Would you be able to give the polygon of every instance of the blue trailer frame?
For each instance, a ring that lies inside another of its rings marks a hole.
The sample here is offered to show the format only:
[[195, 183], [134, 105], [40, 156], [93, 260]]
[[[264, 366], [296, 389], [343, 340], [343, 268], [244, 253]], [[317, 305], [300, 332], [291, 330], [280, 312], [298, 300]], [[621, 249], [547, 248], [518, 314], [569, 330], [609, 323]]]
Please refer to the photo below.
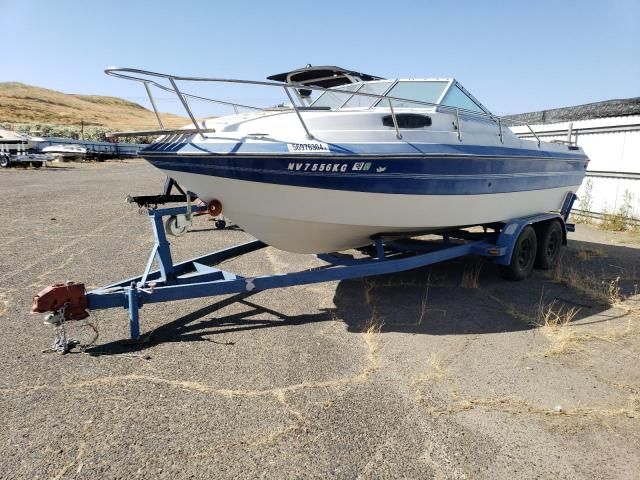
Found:
[[[175, 264], [172, 258], [170, 246], [164, 230], [163, 217], [186, 214], [207, 211], [205, 206], [176, 207], [149, 210], [155, 241], [143, 274], [86, 293], [87, 310], [121, 308], [128, 309], [130, 336], [134, 340], [140, 337], [140, 308], [147, 304], [263, 290], [392, 273], [409, 270], [468, 255], [475, 255], [489, 258], [498, 265], [509, 265], [520, 233], [529, 225], [535, 225], [553, 220], [559, 220], [563, 229], [563, 244], [566, 244], [566, 233], [573, 230], [573, 225], [566, 223], [576, 196], [571, 192], [566, 198], [560, 213], [546, 213], [515, 219], [496, 225], [484, 226], [484, 232], [470, 232], [466, 230], [456, 230], [443, 233], [441, 243], [420, 243], [408, 240], [394, 240], [382, 235], [372, 238], [375, 248], [373, 256], [362, 258], [332, 254], [316, 255], [328, 265], [315, 269], [282, 274], [245, 277], [216, 267], [220, 262], [262, 249], [268, 246], [258, 239]], [[160, 269], [151, 271], [154, 261], [158, 263]], [[452, 239], [463, 242], [454, 243]]]

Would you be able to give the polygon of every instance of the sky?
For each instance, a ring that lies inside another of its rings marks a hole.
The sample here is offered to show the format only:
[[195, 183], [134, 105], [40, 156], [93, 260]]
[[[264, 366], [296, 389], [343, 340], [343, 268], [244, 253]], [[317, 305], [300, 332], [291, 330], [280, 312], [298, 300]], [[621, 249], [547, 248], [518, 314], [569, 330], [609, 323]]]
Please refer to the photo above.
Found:
[[[336, 1], [156, 0], [150, 1], [0, 0], [0, 30], [3, 41], [0, 81], [16, 81], [66, 92], [117, 96], [149, 106], [142, 86], [107, 76], [102, 71], [109, 66], [132, 67], [180, 75], [264, 80], [268, 75], [308, 65], [334, 65], [389, 78], [454, 77], [495, 114], [503, 115], [640, 95], [640, 0], [575, 1], [418, 1], [402, 0]], [[274, 92], [261, 89], [214, 91], [229, 96], [234, 100], [263, 106], [273, 103]], [[181, 113], [178, 101], [160, 92], [157, 99], [161, 110]]]

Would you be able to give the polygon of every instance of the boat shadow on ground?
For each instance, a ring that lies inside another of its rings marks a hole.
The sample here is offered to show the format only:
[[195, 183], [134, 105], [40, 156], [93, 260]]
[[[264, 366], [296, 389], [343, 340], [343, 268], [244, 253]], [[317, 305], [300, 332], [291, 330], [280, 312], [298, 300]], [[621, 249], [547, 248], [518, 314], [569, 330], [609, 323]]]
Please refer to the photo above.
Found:
[[[574, 311], [572, 322], [580, 321], [580, 325], [615, 320], [615, 315], [595, 316], [611, 308], [606, 301], [613, 285], [618, 290], [614, 293], [623, 298], [638, 293], [640, 258], [637, 249], [584, 242], [571, 242], [571, 248], [566, 250], [558, 272], [535, 271], [527, 281], [513, 282], [503, 280], [496, 265], [478, 258], [464, 258], [405, 272], [361, 279], [339, 281], [335, 291], [334, 307], [302, 315], [290, 315], [247, 300], [257, 292], [234, 295], [192, 312], [152, 330], [138, 343], [119, 341], [88, 348], [84, 352], [94, 355], [110, 355], [144, 350], [159, 344], [177, 342], [209, 342], [230, 345], [234, 343], [214, 340], [217, 335], [261, 329], [292, 326], [331, 321], [343, 321], [349, 332], [361, 333], [373, 326], [382, 333], [389, 332], [435, 335], [485, 334], [536, 329], [544, 320], [541, 315], [549, 308], [558, 313]], [[248, 309], [219, 318], [216, 313], [237, 302]], [[276, 294], [287, 294], [281, 290]]]
[[415, 270], [365, 279], [342, 281], [338, 285], [334, 299], [337, 317], [343, 319], [351, 332], [360, 332], [374, 325], [382, 332], [396, 332], [435, 335], [480, 334], [526, 330], [536, 328], [548, 321], [563, 321], [568, 318], [579, 325], [610, 321], [625, 315], [611, 314], [599, 315], [608, 310], [617, 300], [640, 294], [640, 250], [633, 248], [586, 242], [571, 241], [555, 271], [534, 271], [531, 277], [524, 281], [516, 282], [503, 280], [497, 265], [480, 258], [463, 258]]

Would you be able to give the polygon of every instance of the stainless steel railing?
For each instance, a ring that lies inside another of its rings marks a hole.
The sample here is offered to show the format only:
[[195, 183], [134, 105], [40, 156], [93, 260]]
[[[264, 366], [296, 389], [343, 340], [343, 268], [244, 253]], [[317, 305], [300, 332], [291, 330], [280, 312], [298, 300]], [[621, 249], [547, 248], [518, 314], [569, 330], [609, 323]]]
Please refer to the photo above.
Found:
[[[178, 86], [177, 81], [254, 85], [270, 87], [282, 88], [291, 103], [291, 108], [295, 113], [309, 140], [314, 138], [303, 118], [300, 108], [295, 102], [290, 90], [294, 89], [297, 94], [297, 85], [263, 81], [217, 78], [179, 76], [131, 68], [110, 67], [104, 70], [106, 74], [115, 77], [142, 83], [148, 96], [160, 128], [164, 129], [150, 86], [175, 94], [178, 98], [194, 126], [196, 132], [203, 136], [206, 129], [198, 123], [189, 104], [189, 99], [209, 102], [221, 105], [231, 106], [237, 114], [239, 108], [269, 112], [269, 108], [259, 107], [200, 96], [182, 91]], [[445, 105], [391, 96], [353, 91], [346, 91], [345, 95], [354, 95], [388, 100], [390, 110], [397, 139], [402, 138], [395, 111], [393, 107], [393, 101], [398, 101], [454, 113], [458, 141], [462, 141], [460, 114], [467, 116], [492, 120], [498, 127], [500, 142], [504, 143], [503, 131], [502, 126], [505, 121], [513, 124], [526, 126], [536, 139], [539, 148], [541, 142], [535, 131], [528, 124], [498, 117], [488, 113], [473, 111]], [[336, 90], [322, 87], [303, 85], [304, 89], [324, 92], [328, 91], [336, 92]], [[154, 79], [164, 79], [169, 81], [170, 86], [164, 85]]]

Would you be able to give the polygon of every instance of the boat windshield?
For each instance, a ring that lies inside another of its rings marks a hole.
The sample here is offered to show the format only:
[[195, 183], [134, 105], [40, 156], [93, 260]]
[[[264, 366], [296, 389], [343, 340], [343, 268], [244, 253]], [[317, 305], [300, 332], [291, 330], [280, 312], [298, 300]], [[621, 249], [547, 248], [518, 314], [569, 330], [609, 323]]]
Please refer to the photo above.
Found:
[[[344, 108], [369, 108], [373, 106], [383, 106], [383, 99], [361, 95], [352, 95], [342, 92], [357, 92], [378, 95], [383, 95], [436, 104], [441, 98], [449, 83], [445, 80], [422, 80], [418, 81], [410, 80], [401, 80], [397, 82], [393, 80], [383, 80], [379, 81], [361, 82], [332, 88], [324, 92], [313, 102], [312, 106], [335, 109]], [[419, 108], [422, 105], [406, 101], [393, 100], [394, 107]]]
[[[437, 104], [449, 83], [448, 81], [437, 81], [399, 81], [394, 86], [387, 94], [388, 96], [429, 103]], [[393, 100], [392, 102], [394, 107], [405, 108], [429, 108], [427, 106], [407, 101]], [[385, 106], [382, 99], [377, 103], [381, 106]]]
[[324, 92], [312, 103], [312, 107], [321, 107], [333, 109], [354, 108], [388, 107], [388, 99], [352, 94], [352, 92], [386, 96], [405, 100], [392, 100], [393, 108], [431, 108], [431, 105], [424, 104], [442, 105], [480, 113], [489, 113], [485, 108], [458, 84], [455, 80], [439, 79], [432, 80], [383, 80], [355, 83], [332, 88]]

